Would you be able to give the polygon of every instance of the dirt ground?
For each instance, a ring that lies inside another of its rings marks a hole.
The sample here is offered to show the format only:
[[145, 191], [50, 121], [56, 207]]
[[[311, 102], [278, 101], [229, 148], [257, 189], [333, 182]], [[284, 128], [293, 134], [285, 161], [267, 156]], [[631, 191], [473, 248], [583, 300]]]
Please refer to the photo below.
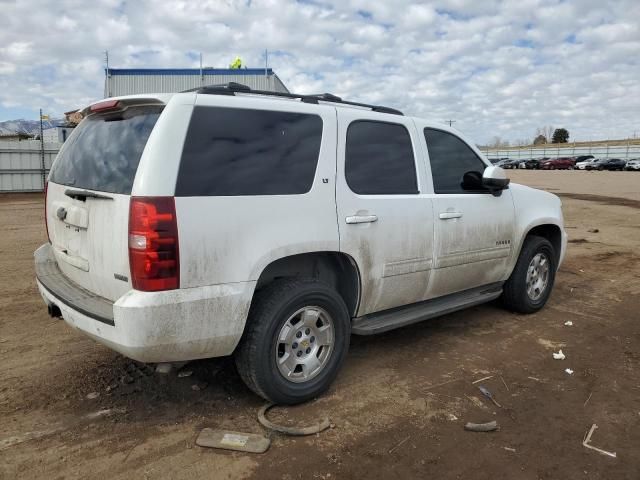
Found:
[[[246, 389], [228, 360], [196, 362], [191, 377], [155, 374], [149, 366], [137, 364], [89, 340], [60, 321], [49, 318], [34, 285], [32, 253], [45, 240], [41, 195], [6, 195], [0, 198], [0, 456], [0, 478], [83, 478], [348, 479], [408, 478], [467, 479], [640, 479], [640, 174], [629, 172], [510, 172], [512, 179], [561, 194], [571, 243], [548, 306], [533, 316], [506, 313], [496, 302], [375, 337], [354, 337], [345, 367], [327, 395], [305, 405], [274, 411], [271, 418], [294, 424], [310, 423], [327, 414], [335, 427], [318, 435], [301, 438], [273, 435], [270, 451], [261, 455], [218, 451], [195, 446], [195, 438], [203, 426], [262, 433], [255, 414], [263, 402]], [[599, 426], [592, 439], [592, 445], [618, 453], [615, 459], [582, 447], [584, 435], [594, 422]], [[464, 423], [497, 420], [501, 430], [491, 433], [465, 432]], [[489, 389], [502, 407], [496, 407], [478, 391], [479, 384]], [[562, 362], [551, 357], [560, 347], [567, 356]]]

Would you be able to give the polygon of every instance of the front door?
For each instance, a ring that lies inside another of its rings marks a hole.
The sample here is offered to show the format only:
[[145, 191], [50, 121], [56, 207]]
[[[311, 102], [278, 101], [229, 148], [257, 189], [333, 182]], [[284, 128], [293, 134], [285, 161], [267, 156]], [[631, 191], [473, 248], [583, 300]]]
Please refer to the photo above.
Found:
[[401, 116], [388, 115], [388, 119], [380, 122], [381, 114], [353, 109], [338, 109], [338, 152], [336, 194], [340, 240], [340, 250], [353, 258], [359, 268], [362, 289], [358, 316], [416, 302], [426, 298], [432, 264], [433, 232], [432, 199], [419, 193], [426, 171], [422, 159], [424, 149], [413, 122]]
[[467, 143], [451, 132], [425, 127], [423, 133], [427, 147], [434, 190], [433, 196], [435, 224], [434, 268], [429, 297], [436, 297], [505, 280], [508, 275], [508, 266], [514, 244], [514, 207], [510, 189], [503, 190], [500, 196], [495, 196], [485, 189], [469, 189], [462, 180], [466, 172], [477, 172], [480, 176], [488, 165]]

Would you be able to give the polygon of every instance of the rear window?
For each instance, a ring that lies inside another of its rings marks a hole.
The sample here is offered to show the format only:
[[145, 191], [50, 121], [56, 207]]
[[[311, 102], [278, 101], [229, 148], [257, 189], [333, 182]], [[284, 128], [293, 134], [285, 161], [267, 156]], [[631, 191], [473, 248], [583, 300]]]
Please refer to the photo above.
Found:
[[149, 136], [163, 108], [162, 106], [137, 106], [121, 111], [90, 116], [83, 120], [66, 143], [52, 167], [49, 180], [55, 183], [80, 188], [120, 194], [130, 194], [138, 165]]
[[304, 194], [312, 188], [321, 145], [323, 122], [317, 115], [288, 112], [217, 107], [196, 107], [192, 116], [184, 146], [175, 195], [180, 196], [223, 196]]

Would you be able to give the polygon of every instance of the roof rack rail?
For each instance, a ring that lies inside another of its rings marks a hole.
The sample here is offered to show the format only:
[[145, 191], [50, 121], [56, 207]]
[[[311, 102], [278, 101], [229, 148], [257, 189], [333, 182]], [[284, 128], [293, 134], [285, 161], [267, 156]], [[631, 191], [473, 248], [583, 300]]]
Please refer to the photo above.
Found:
[[320, 102], [328, 102], [360, 107], [368, 108], [376, 112], [403, 115], [401, 111], [388, 107], [348, 101], [329, 93], [315, 94], [295, 94], [291, 93], [257, 90], [252, 89], [248, 86], [234, 82], [228, 83], [198, 87], [180, 92], [182, 93], [193, 92], [201, 94], [220, 95], [234, 95], [237, 93], [279, 97], [283, 98], [298, 99], [305, 103], [317, 104]]

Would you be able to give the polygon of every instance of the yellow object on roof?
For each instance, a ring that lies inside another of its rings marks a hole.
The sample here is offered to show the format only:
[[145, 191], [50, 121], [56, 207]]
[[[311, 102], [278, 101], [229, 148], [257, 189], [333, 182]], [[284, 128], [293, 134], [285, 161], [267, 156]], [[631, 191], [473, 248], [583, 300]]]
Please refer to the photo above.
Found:
[[242, 61], [240, 57], [238, 55], [234, 60], [229, 66], [230, 69], [240, 69], [242, 66]]

